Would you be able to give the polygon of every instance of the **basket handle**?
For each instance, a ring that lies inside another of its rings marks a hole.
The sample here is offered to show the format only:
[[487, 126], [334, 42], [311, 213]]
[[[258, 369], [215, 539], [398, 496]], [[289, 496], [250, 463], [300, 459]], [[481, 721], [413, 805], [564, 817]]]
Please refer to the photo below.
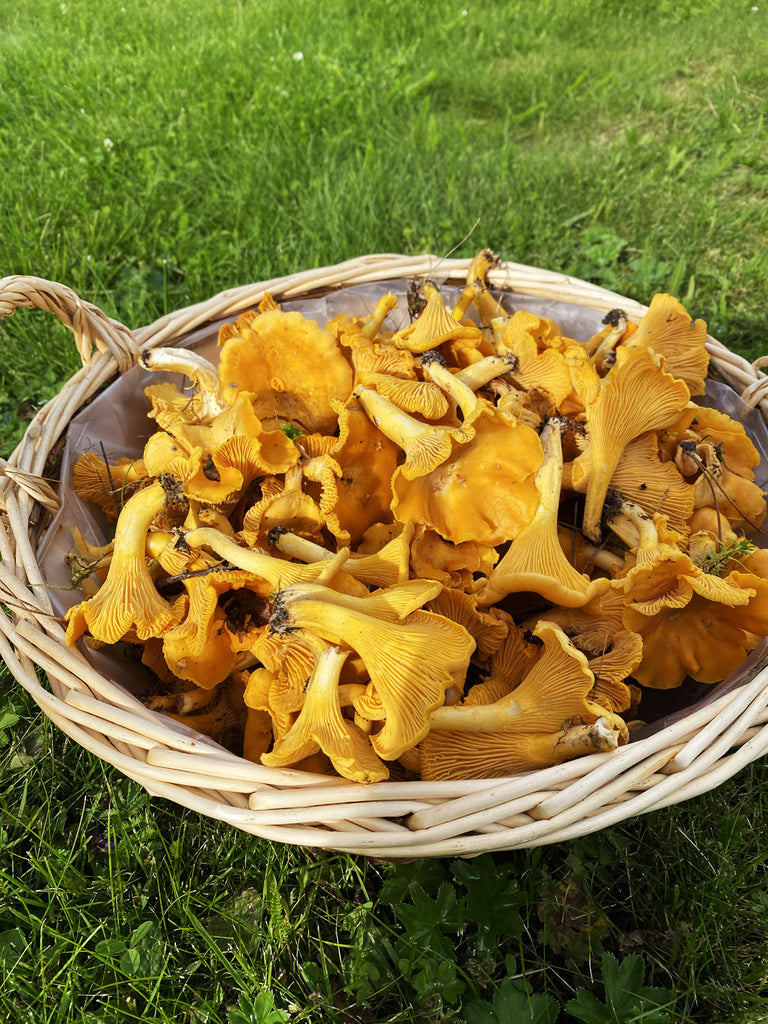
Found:
[[17, 307], [35, 308], [55, 314], [62, 323], [74, 333], [76, 346], [83, 365], [90, 364], [95, 351], [111, 354], [117, 362], [120, 374], [135, 365], [140, 353], [140, 348], [129, 329], [122, 324], [110, 318], [97, 307], [80, 299], [70, 288], [55, 282], [36, 277], [13, 275], [0, 280], [0, 318], [11, 316]]

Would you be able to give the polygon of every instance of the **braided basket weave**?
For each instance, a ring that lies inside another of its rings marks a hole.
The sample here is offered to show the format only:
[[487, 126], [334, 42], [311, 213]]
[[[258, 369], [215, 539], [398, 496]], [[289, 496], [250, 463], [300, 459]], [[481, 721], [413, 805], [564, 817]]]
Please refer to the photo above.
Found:
[[[0, 614], [0, 656], [47, 716], [76, 742], [141, 784], [150, 792], [269, 840], [390, 859], [441, 856], [471, 856], [488, 851], [532, 847], [574, 838], [710, 790], [768, 751], [768, 673], [764, 651], [755, 652], [738, 686], [721, 687], [711, 697], [619, 749], [503, 780], [440, 782], [385, 782], [367, 786], [289, 769], [272, 770], [237, 757], [205, 737], [187, 731], [144, 707], [131, 693], [96, 670], [77, 649], [65, 646], [63, 627], [50, 602], [39, 560], [39, 545], [60, 503], [56, 488], [44, 479], [49, 457], [77, 410], [111, 379], [133, 367], [143, 350], [180, 341], [197, 328], [255, 306], [267, 291], [280, 302], [347, 286], [434, 275], [449, 284], [463, 285], [470, 260], [373, 254], [337, 265], [237, 288], [166, 316], [133, 333], [61, 285], [37, 278], [11, 277], [0, 280], [0, 317], [10, 316], [19, 305], [52, 312], [73, 331], [83, 366], [31, 422], [22, 443], [7, 461], [0, 461], [0, 600], [10, 614]], [[643, 316], [646, 307], [597, 286], [556, 273], [505, 262], [489, 274], [489, 285], [516, 295], [564, 302], [604, 312], [620, 306], [633, 321]], [[759, 370], [768, 358], [750, 364], [710, 337], [711, 368], [732, 385], [749, 405], [768, 413], [768, 378]], [[39, 684], [38, 667], [47, 675], [50, 690]]]

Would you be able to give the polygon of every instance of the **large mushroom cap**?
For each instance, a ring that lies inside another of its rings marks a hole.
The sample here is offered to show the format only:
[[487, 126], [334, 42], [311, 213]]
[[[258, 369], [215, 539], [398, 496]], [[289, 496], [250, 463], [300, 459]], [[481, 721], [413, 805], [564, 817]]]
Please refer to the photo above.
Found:
[[708, 371], [709, 357], [706, 347], [707, 330], [705, 320], [693, 320], [679, 301], [669, 294], [661, 293], [654, 296], [647, 312], [640, 322], [637, 329], [624, 344], [630, 348], [651, 348], [656, 354], [664, 357], [667, 371], [687, 384], [692, 395], [704, 395], [704, 382]]
[[331, 398], [347, 399], [353, 388], [353, 372], [333, 335], [299, 313], [274, 310], [263, 313], [238, 335], [226, 340], [220, 352], [219, 377], [223, 397], [231, 405], [240, 391], [252, 392], [256, 415], [261, 419], [282, 419], [301, 426], [306, 432], [333, 433], [338, 419], [331, 405]]

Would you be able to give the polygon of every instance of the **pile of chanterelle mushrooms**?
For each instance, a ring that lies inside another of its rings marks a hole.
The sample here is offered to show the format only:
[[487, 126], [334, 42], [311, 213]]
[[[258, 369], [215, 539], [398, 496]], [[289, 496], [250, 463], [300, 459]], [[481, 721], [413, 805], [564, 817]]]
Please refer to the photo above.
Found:
[[524, 311], [505, 313], [485, 283], [495, 257], [485, 250], [473, 261], [465, 289], [452, 309], [429, 282], [413, 292], [409, 326], [393, 332], [385, 324], [396, 299], [385, 293], [369, 317], [337, 316], [324, 328], [270, 300], [220, 330], [218, 367], [183, 349], [156, 349], [142, 357], [145, 369], [179, 371], [179, 384], [151, 384], [145, 389], [157, 427], [140, 457], [106, 464], [93, 453], [78, 459], [73, 486], [116, 522], [113, 542], [97, 550], [76, 533], [73, 560], [85, 597], [68, 615], [68, 643], [129, 644], [154, 680], [146, 702], [265, 765], [329, 772], [363, 783], [398, 778], [450, 779], [501, 776], [616, 747], [642, 717], [642, 689], [676, 688], [687, 678], [711, 684], [729, 675], [768, 632], [768, 554], [744, 538], [761, 527], [767, 506], [752, 472], [760, 457], [741, 425], [722, 412], [696, 405], [707, 373], [706, 328], [669, 295], [657, 295], [639, 325], [617, 310], [607, 315], [604, 329], [584, 344], [564, 337], [555, 323]]

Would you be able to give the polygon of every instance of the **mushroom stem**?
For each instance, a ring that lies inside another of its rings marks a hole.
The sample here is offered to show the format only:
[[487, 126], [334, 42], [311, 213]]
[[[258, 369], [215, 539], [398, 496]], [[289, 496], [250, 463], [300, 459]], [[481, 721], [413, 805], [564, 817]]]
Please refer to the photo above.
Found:
[[376, 338], [389, 312], [397, 306], [397, 297], [391, 293], [386, 293], [379, 298], [373, 312], [363, 325], [361, 334], [370, 339]]
[[[319, 577], [333, 564], [337, 571], [341, 569], [345, 558], [338, 555], [307, 565], [302, 565], [274, 557], [262, 551], [244, 548], [216, 529], [202, 527], [183, 535], [184, 542], [191, 548], [209, 548], [231, 565], [248, 572], [267, 581], [276, 589], [296, 583], [311, 581]], [[348, 549], [341, 549], [349, 555]]]
[[616, 513], [607, 520], [607, 524], [611, 531], [631, 549], [635, 551], [641, 548], [647, 548], [658, 543], [658, 531], [652, 516], [648, 515], [641, 507], [627, 499], [623, 499]]
[[461, 411], [462, 418], [465, 422], [476, 414], [478, 399], [473, 389], [449, 370], [442, 359], [436, 351], [432, 350], [421, 356], [421, 364], [422, 368], [432, 381], [440, 387], [453, 401]]
[[201, 400], [201, 418], [207, 422], [227, 407], [221, 395], [217, 370], [215, 366], [199, 354], [191, 350], [172, 348], [157, 348], [143, 353], [139, 360], [140, 366], [149, 371], [164, 371], [181, 373], [189, 377], [193, 383]]
[[468, 387], [474, 392], [478, 390], [496, 378], [505, 374], [515, 372], [519, 362], [518, 357], [512, 353], [487, 356], [475, 362], [460, 370], [454, 375], [456, 379]]
[[592, 724], [581, 724], [573, 726], [565, 731], [558, 741], [555, 753], [558, 763], [591, 753], [601, 753], [617, 749], [620, 741], [620, 733], [607, 717], [602, 717]]

